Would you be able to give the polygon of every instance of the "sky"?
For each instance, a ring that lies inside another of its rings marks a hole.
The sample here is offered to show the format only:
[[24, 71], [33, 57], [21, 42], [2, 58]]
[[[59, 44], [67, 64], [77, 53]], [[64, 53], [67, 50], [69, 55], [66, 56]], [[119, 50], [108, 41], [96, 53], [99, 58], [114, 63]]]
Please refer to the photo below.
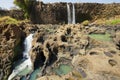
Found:
[[[91, 2], [104, 3], [111, 3], [115, 2], [116, 3], [120, 3], [120, 0], [41, 0], [46, 3], [51, 2], [74, 2], [72, 3], [79, 2]], [[10, 9], [10, 8], [15, 6], [13, 3], [14, 0], [0, 0], [0, 7], [2, 7], [4, 9]]]

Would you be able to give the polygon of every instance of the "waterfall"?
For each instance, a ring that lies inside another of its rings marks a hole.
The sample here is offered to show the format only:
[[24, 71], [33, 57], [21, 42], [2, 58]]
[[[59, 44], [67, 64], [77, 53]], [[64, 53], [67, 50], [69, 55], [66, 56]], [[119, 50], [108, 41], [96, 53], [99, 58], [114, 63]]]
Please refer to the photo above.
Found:
[[75, 7], [73, 3], [72, 5], [73, 9], [72, 12], [73, 10], [72, 15], [73, 13], [72, 18], [72, 24], [73, 24], [77, 23], [75, 21]]
[[67, 8], [68, 20], [68, 24], [71, 24], [72, 20], [71, 19], [71, 13], [70, 6], [67, 2]]
[[32, 47], [33, 34], [31, 34], [25, 39], [24, 43], [25, 47], [25, 49], [23, 53], [23, 60], [22, 58], [21, 63], [16, 66], [15, 67], [13, 70], [11, 74], [8, 78], [8, 80], [12, 80], [14, 77], [19, 76], [24, 76], [31, 72], [32, 70], [32, 65], [33, 67], [32, 63], [29, 53], [29, 52]]
[[33, 38], [32, 39], [33, 35], [34, 34], [30, 34], [25, 40], [24, 42], [25, 48], [24, 52], [23, 53], [23, 58], [27, 57], [28, 59], [29, 55], [29, 52], [32, 46], [32, 43], [31, 45]]
[[[72, 4], [72, 10], [71, 10], [70, 5], [67, 3], [68, 24], [75, 24], [75, 7], [74, 4]], [[73, 14], [71, 15], [71, 13]], [[71, 12], [72, 11], [72, 12]]]

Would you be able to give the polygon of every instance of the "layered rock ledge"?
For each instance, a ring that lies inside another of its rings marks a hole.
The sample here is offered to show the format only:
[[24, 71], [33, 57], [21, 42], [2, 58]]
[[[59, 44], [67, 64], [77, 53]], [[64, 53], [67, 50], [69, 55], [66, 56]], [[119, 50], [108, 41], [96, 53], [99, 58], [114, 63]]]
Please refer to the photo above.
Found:
[[[30, 14], [31, 20], [33, 23], [44, 24], [60, 24], [67, 23], [67, 3], [51, 3], [45, 4], [42, 2], [33, 2], [32, 7], [30, 9], [31, 13]], [[120, 14], [120, 4], [118, 3], [107, 4], [93, 3], [75, 3], [75, 11], [76, 23], [79, 23], [85, 20], [95, 20], [99, 18], [105, 18], [110, 19], [108, 18], [113, 17]], [[68, 3], [71, 5], [72, 7], [72, 3]]]

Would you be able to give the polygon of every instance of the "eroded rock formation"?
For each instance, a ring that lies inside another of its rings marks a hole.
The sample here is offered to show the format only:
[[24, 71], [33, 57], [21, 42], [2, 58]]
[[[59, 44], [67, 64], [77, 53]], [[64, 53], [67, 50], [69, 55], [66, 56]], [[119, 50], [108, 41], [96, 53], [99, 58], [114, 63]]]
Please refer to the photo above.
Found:
[[[31, 57], [34, 65], [34, 70], [39, 69], [37, 68], [42, 68], [43, 76], [40, 75], [40, 71], [38, 74], [37, 80], [44, 80], [42, 79], [48, 80], [56, 78], [56, 79], [60, 80], [64, 80], [68, 79], [73, 80], [78, 79], [88, 79], [103, 80], [101, 79], [110, 80], [114, 79], [119, 80], [120, 78], [120, 74], [119, 69], [120, 71], [119, 64], [120, 60], [119, 58], [120, 54], [119, 45], [118, 47], [119, 41], [119, 25], [118, 27], [114, 26], [110, 27], [108, 26], [104, 27], [102, 24], [101, 26], [97, 25], [84, 26], [80, 24], [72, 25], [40, 25], [36, 24], [36, 25], [29, 24], [25, 24], [23, 23], [18, 26], [16, 25], [1, 25], [0, 31], [1, 35], [0, 36], [2, 37], [0, 40], [1, 41], [0, 46], [0, 79], [6, 79], [7, 77], [10, 73], [12, 69], [11, 69], [13, 65], [16, 60], [20, 59], [20, 55], [22, 58], [23, 44], [24, 38], [31, 32], [35, 32], [33, 37], [32, 48], [30, 52]], [[57, 73], [56, 70], [61, 64], [68, 65], [71, 67], [71, 68], [70, 72], [64, 73], [61, 71]], [[94, 35], [100, 34], [102, 34], [97, 36], [99, 37], [105, 35], [106, 35], [106, 33], [111, 35], [107, 35], [112, 39], [108, 40], [104, 40], [100, 38], [96, 40], [96, 37], [92, 37], [89, 35], [96, 34]]]
[[0, 41], [0, 73], [1, 77], [0, 75], [0, 80], [3, 79], [5, 79], [6, 80], [8, 75], [10, 74], [13, 62], [17, 60], [19, 57], [20, 59], [22, 49], [22, 45], [23, 47], [22, 43], [25, 36], [25, 34], [19, 26], [12, 24], [14, 25], [10, 25], [6, 24], [7, 25], [0, 25], [0, 38], [1, 36]]
[[[107, 32], [109, 32], [107, 28], [93, 26], [89, 27], [90, 28], [80, 25], [63, 25], [61, 26], [57, 25], [56, 27], [49, 25], [47, 25], [45, 29], [45, 25], [41, 26], [37, 25], [37, 30], [35, 33], [33, 44], [33, 49], [32, 47], [31, 53], [32, 59], [34, 63], [34, 67], [37, 68], [42, 67], [40, 68], [44, 69], [44, 76], [38, 78], [37, 80], [43, 80], [41, 79], [49, 80], [55, 78], [56, 78], [59, 80], [64, 80], [68, 79], [72, 80], [79, 79], [89, 79], [102, 80], [100, 79], [110, 80], [114, 79], [119, 80], [120, 78], [120, 73], [118, 72], [120, 69], [118, 66], [119, 66], [119, 60], [120, 62], [119, 55], [119, 49], [116, 48], [116, 46], [112, 40], [110, 42], [108, 41], [103, 41], [94, 39], [89, 36], [89, 34], [93, 33], [98, 34], [104, 34]], [[71, 66], [72, 67], [72, 71], [69, 74], [63, 75], [62, 74], [60, 78], [53, 70], [61, 64], [66, 64]], [[49, 30], [48, 28], [49, 26]]]

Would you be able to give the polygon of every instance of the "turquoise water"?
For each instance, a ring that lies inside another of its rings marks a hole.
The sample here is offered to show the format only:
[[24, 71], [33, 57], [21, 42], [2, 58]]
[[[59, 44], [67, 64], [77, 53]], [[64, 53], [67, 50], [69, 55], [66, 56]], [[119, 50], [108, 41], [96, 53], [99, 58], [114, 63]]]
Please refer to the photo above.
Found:
[[[37, 69], [33, 71], [30, 76], [29, 80], [36, 80], [37, 76], [38, 73], [39, 75], [40, 69]], [[27, 80], [26, 77], [23, 77], [19, 80]]]
[[69, 65], [65, 64], [61, 64], [58, 68], [55, 69], [56, 74], [60, 75], [64, 75], [69, 73], [69, 71], [70, 73], [72, 69]]
[[35, 70], [31, 73], [30, 78], [29, 80], [36, 80], [37, 76], [37, 74], [41, 73], [40, 72], [40, 69], [37, 69]]
[[[66, 64], [61, 64], [58, 68], [54, 69], [55, 73], [58, 75], [64, 75], [69, 73], [70, 71], [71, 73], [72, 67]], [[29, 80], [36, 80], [37, 76], [40, 72], [40, 69], [37, 69], [33, 71], [30, 76]], [[24, 77], [20, 80], [26, 80], [26, 78]], [[27, 71], [27, 70], [26, 69], [26, 71]]]
[[22, 77], [20, 80], [27, 80], [26, 77]]
[[110, 34], [106, 33], [107, 34], [89, 34], [89, 38], [90, 37], [97, 40], [104, 41], [111, 41], [113, 39], [110, 38]]
[[24, 70], [19, 73], [19, 75], [24, 75], [28, 74], [31, 70], [29, 68], [25, 68]]

